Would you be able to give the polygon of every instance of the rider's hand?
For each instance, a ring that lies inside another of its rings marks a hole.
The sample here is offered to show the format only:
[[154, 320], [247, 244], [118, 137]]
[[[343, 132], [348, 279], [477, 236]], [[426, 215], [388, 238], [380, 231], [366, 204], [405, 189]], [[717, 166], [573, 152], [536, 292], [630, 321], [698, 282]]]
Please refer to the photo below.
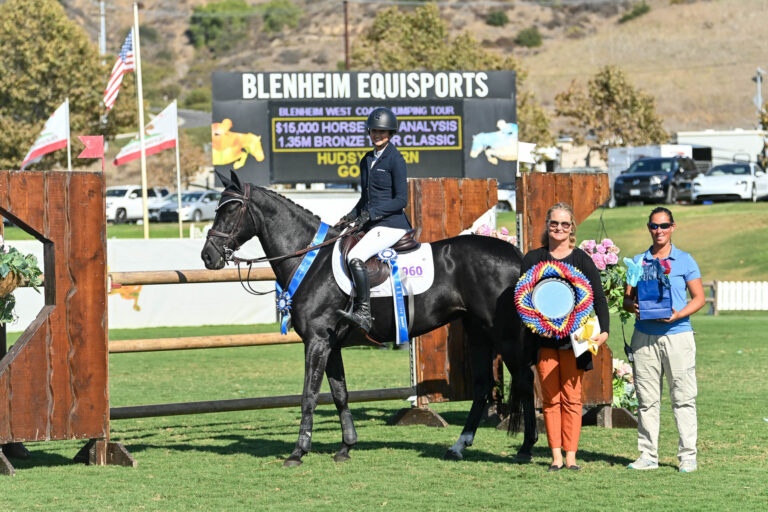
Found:
[[363, 210], [360, 215], [359, 215], [355, 221], [355, 225], [361, 227], [365, 224], [370, 220], [370, 214], [367, 210]]
[[351, 223], [356, 220], [357, 216], [355, 211], [354, 209], [348, 213], [341, 218], [335, 225], [335, 227], [346, 225]]

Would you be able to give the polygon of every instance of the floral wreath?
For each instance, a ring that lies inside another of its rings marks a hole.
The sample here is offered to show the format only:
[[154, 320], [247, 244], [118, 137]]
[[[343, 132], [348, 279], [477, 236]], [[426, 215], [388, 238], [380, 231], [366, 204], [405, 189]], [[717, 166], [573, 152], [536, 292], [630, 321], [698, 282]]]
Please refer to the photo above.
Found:
[[[571, 265], [562, 262], [552, 261], [546, 261], [538, 264], [526, 272], [519, 280], [515, 289], [515, 303], [518, 313], [526, 326], [534, 332], [546, 337], [554, 337], [561, 338], [571, 334], [584, 325], [593, 310], [593, 292], [590, 284], [583, 273]], [[576, 297], [575, 306], [567, 315], [557, 318], [551, 318], [547, 317], [537, 310], [533, 304], [532, 297], [535, 286], [544, 278], [559, 278], [566, 282], [572, 287]]]

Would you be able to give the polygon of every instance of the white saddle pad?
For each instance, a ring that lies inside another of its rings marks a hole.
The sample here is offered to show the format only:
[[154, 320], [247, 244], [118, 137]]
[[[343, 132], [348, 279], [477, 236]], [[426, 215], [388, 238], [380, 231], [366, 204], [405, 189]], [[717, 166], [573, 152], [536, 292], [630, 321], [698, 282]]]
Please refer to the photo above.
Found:
[[[424, 292], [430, 288], [434, 280], [434, 269], [432, 249], [429, 243], [421, 243], [420, 249], [403, 254], [398, 253], [397, 264], [405, 295], [417, 295]], [[334, 244], [333, 253], [332, 268], [336, 282], [345, 294], [350, 295], [353, 287], [351, 279], [345, 271], [340, 247], [341, 239]], [[385, 282], [371, 289], [371, 297], [392, 297], [392, 277], [390, 276]]]

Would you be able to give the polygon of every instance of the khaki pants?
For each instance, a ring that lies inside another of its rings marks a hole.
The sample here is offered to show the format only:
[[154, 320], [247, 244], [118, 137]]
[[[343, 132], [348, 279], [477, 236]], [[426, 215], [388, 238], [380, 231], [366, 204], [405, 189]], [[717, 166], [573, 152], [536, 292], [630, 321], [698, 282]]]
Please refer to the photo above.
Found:
[[695, 356], [696, 350], [693, 331], [668, 335], [648, 335], [635, 329], [631, 344], [634, 354], [634, 380], [639, 403], [638, 412], [638, 448], [643, 458], [658, 462], [658, 441], [660, 422], [660, 401], [663, 384], [663, 375], [667, 375], [672, 407], [679, 436], [678, 451], [677, 455], [679, 460], [696, 459], [697, 425], [696, 405], [697, 387], [695, 372]]

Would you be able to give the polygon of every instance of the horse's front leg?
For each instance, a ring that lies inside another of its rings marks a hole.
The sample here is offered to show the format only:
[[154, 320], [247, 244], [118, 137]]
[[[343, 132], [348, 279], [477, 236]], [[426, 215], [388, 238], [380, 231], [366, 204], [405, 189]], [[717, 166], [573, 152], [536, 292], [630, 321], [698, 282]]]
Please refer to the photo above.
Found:
[[330, 350], [327, 340], [316, 339], [307, 342], [305, 353], [305, 375], [301, 406], [302, 414], [298, 439], [295, 447], [291, 454], [284, 462], [285, 467], [297, 466], [302, 464], [302, 457], [310, 451], [313, 425], [313, 415], [318, 402], [318, 396]]
[[328, 359], [326, 370], [326, 374], [333, 398], [335, 404], [339, 415], [342, 429], [342, 445], [334, 456], [334, 461], [339, 462], [343, 462], [350, 459], [349, 452], [355, 445], [357, 441], [357, 436], [351, 412], [348, 406], [348, 391], [346, 385], [341, 348], [338, 347], [331, 350]]

